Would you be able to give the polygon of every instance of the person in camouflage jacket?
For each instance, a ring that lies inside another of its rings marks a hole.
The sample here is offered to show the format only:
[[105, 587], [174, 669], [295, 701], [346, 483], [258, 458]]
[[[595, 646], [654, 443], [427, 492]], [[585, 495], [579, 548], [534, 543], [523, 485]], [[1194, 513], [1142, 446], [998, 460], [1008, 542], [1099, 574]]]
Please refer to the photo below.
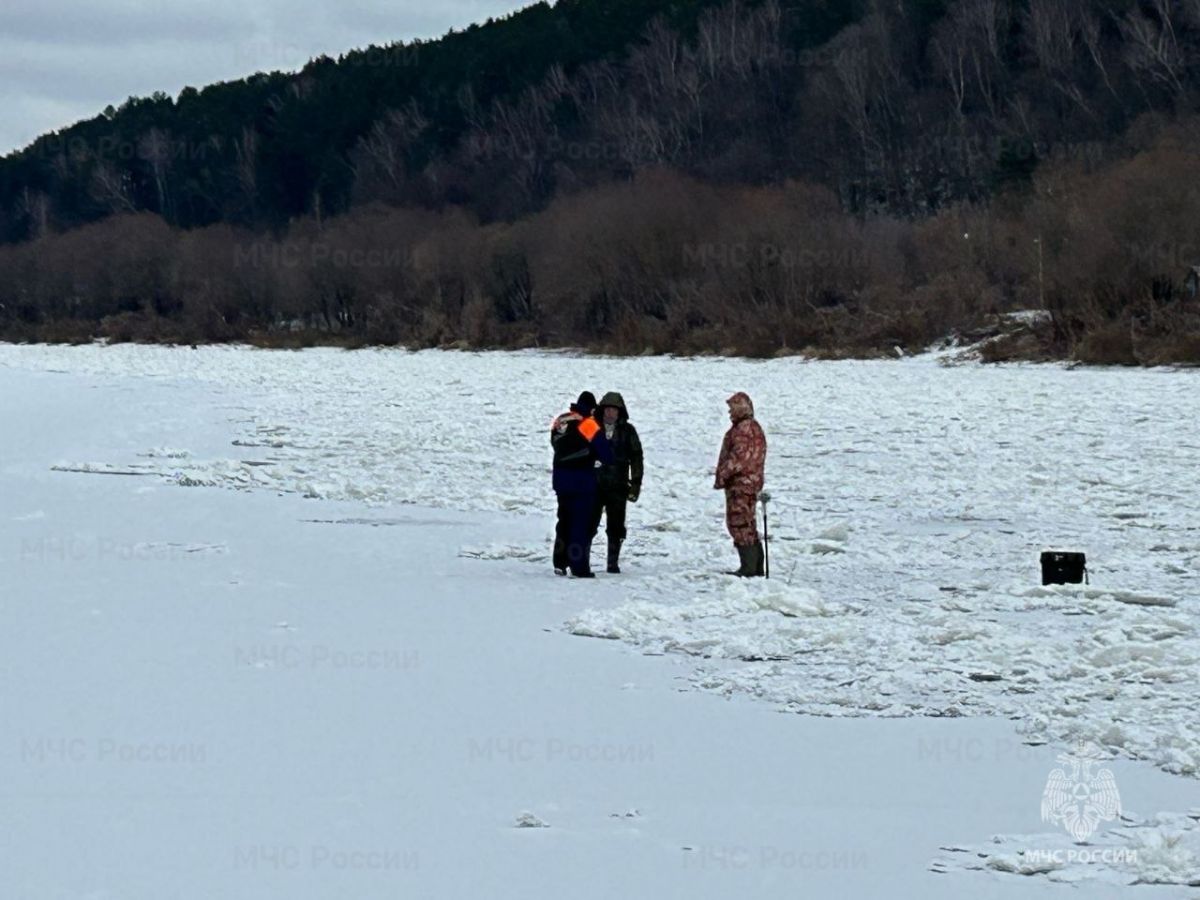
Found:
[[717, 465], [714, 487], [725, 491], [727, 528], [739, 555], [740, 567], [734, 574], [745, 577], [761, 576], [764, 572], [764, 551], [758, 534], [756, 508], [758, 497], [763, 490], [765, 462], [767, 447], [764, 431], [755, 418], [753, 403], [747, 394], [738, 392], [726, 400], [732, 424], [724, 438]]

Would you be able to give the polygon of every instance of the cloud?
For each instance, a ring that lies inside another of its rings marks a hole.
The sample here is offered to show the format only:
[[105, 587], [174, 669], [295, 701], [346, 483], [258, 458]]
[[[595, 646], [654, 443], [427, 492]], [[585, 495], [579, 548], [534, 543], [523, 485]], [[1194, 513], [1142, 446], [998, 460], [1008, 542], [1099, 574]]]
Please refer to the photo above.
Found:
[[438, 36], [449, 30], [504, 14], [526, 4], [520, 0], [443, 0], [435, 5], [415, 0], [256, 0], [214, 0], [202, 6], [191, 0], [164, 0], [154, 4], [136, 0], [4, 0], [0, 14], [0, 155], [27, 145], [38, 136], [96, 115], [108, 104], [118, 105], [130, 96], [145, 96], [160, 90], [175, 96], [183, 87], [237, 79], [257, 71], [294, 70], [321, 53], [333, 56], [367, 45]]

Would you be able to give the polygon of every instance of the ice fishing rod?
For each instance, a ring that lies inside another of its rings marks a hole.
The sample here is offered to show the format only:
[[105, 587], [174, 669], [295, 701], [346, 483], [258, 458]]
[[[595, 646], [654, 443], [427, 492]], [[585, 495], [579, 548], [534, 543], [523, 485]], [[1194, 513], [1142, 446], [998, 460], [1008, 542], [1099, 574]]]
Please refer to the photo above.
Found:
[[764, 559], [764, 576], [769, 579], [770, 575], [769, 554], [769, 538], [768, 515], [767, 506], [771, 496], [768, 492], [764, 491], [759, 494], [759, 500], [762, 505], [763, 517], [763, 537]]

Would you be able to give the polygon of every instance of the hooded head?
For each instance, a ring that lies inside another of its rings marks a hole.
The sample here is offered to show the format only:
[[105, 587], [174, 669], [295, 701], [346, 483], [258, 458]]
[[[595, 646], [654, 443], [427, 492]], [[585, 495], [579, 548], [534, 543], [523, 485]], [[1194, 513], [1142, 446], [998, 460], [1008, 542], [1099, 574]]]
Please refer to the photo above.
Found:
[[578, 413], [586, 418], [592, 415], [596, 405], [595, 396], [589, 391], [584, 391], [579, 396], [574, 408]]
[[604, 394], [598, 405], [599, 410], [603, 411], [606, 408], [611, 407], [618, 410], [618, 417], [619, 421], [628, 421], [628, 413], [621, 393], [611, 391]]
[[738, 392], [727, 399], [730, 416], [733, 422], [739, 422], [754, 417], [754, 408], [751, 398], [744, 392]]

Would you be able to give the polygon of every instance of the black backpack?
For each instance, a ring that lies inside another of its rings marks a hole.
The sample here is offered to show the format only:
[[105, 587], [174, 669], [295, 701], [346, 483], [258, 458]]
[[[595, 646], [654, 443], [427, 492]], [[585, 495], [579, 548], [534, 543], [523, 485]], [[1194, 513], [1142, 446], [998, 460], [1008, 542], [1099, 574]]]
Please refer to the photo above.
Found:
[[1042, 585], [1061, 584], [1076, 584], [1088, 582], [1088, 573], [1085, 554], [1080, 552], [1050, 551], [1041, 553]]

